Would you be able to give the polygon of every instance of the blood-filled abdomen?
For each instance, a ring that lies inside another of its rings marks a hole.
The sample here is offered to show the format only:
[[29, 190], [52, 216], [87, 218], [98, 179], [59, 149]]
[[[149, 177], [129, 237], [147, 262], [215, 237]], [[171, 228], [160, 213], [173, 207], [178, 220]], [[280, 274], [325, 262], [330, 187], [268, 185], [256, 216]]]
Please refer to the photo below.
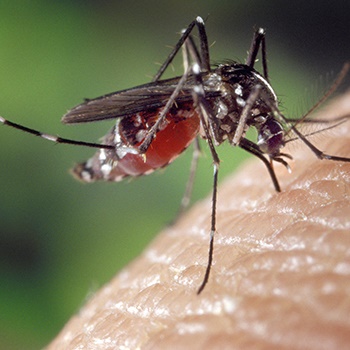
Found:
[[74, 175], [83, 181], [90, 182], [98, 180], [119, 181], [128, 176], [135, 176], [146, 175], [157, 169], [165, 166], [171, 162], [184, 151], [199, 133], [200, 121], [198, 114], [191, 103], [187, 103], [170, 109], [164, 121], [156, 133], [154, 138], [146, 152], [143, 154], [138, 153], [138, 148], [148, 133], [159, 117], [160, 110], [159, 108], [138, 113], [131, 116], [118, 119], [115, 127], [107, 134], [103, 140], [103, 144], [114, 145], [116, 149], [101, 149], [91, 158], [87, 161], [76, 166], [73, 170]]

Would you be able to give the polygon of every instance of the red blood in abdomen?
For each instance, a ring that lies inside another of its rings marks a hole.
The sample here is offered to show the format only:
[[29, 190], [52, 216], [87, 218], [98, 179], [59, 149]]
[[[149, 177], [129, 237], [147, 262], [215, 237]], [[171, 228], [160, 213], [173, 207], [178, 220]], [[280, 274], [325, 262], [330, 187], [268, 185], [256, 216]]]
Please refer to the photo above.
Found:
[[127, 153], [123, 158], [119, 160], [117, 166], [112, 170], [110, 175], [111, 177], [126, 176], [137, 176], [149, 173], [154, 170], [165, 166], [176, 158], [185, 150], [198, 134], [200, 123], [198, 113], [193, 109], [190, 117], [179, 119], [182, 110], [177, 110], [177, 118], [167, 118], [168, 124], [162, 130], [158, 131], [149, 148], [144, 155]]

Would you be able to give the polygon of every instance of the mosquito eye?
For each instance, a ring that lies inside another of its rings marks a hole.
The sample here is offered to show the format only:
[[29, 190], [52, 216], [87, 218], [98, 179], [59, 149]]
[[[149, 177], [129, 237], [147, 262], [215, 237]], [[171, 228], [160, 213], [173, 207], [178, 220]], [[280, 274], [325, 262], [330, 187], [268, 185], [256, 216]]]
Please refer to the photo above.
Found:
[[284, 131], [282, 125], [274, 119], [269, 119], [262, 125], [258, 132], [258, 140], [257, 144], [262, 152], [270, 155], [274, 155], [279, 154], [280, 149], [284, 146]]

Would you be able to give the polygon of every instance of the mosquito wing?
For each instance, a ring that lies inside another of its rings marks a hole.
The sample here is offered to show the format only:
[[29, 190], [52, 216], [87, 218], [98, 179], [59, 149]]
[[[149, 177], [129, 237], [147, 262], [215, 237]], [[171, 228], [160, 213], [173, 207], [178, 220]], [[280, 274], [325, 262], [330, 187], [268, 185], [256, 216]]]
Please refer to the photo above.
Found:
[[[77, 123], [84, 123], [131, 116], [142, 111], [146, 111], [150, 109], [163, 107], [178, 84], [180, 77], [164, 80], [141, 85], [133, 88], [112, 93], [93, 99], [87, 100], [83, 103], [73, 108], [62, 117], [62, 122], [66, 124]], [[193, 78], [189, 77], [179, 95], [176, 99], [177, 103], [192, 101], [192, 93], [194, 82]]]

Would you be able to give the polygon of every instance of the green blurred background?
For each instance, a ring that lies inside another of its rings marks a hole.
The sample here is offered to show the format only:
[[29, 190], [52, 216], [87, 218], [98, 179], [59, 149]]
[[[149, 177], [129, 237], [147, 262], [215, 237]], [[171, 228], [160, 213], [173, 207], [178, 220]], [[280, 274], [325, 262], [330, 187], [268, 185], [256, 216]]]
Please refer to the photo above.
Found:
[[[216, 0], [194, 1], [189, 0], [167, 1], [47, 1], [0, 1], [0, 115], [38, 130], [79, 140], [96, 141], [110, 129], [112, 121], [87, 125], [62, 126], [59, 119], [67, 110], [87, 97], [93, 97], [148, 82], [157, 69], [157, 62], [163, 61], [178, 38], [177, 33], [197, 15], [207, 17], [207, 29], [210, 43], [214, 43], [211, 53], [214, 63], [227, 58], [244, 61], [255, 26], [267, 28], [267, 45], [271, 79], [285, 109], [295, 116], [308, 107], [305, 89], [315, 85], [320, 77], [331, 71], [339, 71], [343, 63], [350, 58], [349, 39], [350, 1], [220, 1]], [[75, 162], [87, 159], [94, 150], [47, 142], [0, 125], [0, 349], [39, 349], [50, 341], [90, 295], [143, 250], [162, 227], [173, 218], [179, 205], [188, 174], [191, 152], [187, 152], [164, 171], [129, 182], [85, 185], [75, 181], [67, 172]], [[211, 161], [209, 155], [201, 160], [194, 193], [194, 200], [204, 197], [211, 190]], [[236, 167], [245, 154], [222, 144], [218, 151], [222, 159], [221, 179]], [[179, 64], [171, 74], [181, 75], [182, 68]]]

